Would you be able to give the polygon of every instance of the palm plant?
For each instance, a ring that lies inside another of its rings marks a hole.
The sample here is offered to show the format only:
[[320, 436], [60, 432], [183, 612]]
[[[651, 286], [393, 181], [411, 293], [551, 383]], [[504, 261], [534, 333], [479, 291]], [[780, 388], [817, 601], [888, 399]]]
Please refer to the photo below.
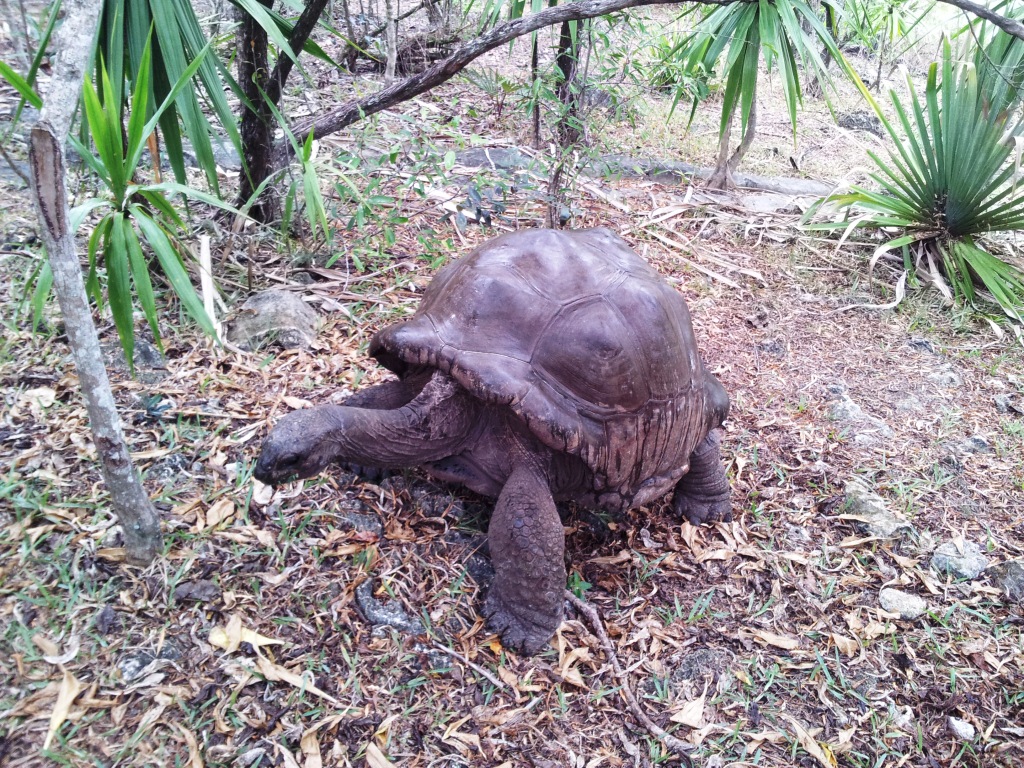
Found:
[[[216, 55], [198, 56], [208, 43], [190, 0], [104, 0], [95, 57], [97, 80], [101, 79], [100, 69], [105, 69], [112, 88], [104, 97], [114, 100], [113, 109], [124, 108], [126, 83], [133, 84], [142, 74], [143, 52], [150, 47], [149, 30], [155, 31], [156, 43], [151, 49], [145, 74], [150, 92], [147, 118], [152, 116], [156, 106], [167, 101], [167, 96], [189, 66], [199, 56], [201, 63], [195, 73], [208, 106], [215, 114], [227, 138], [241, 155], [242, 147], [233, 113], [225, 91], [225, 84], [237, 89], [222, 61]], [[189, 140], [198, 164], [212, 190], [219, 195], [218, 171], [210, 136], [211, 127], [198, 98], [199, 88], [180, 89], [177, 99], [166, 106], [159, 121], [166, 156], [178, 182], [186, 183], [184, 137]]]
[[[82, 93], [83, 113], [96, 154], [80, 141], [71, 139], [76, 151], [105, 187], [106, 195], [88, 200], [71, 211], [72, 231], [76, 230], [90, 213], [104, 211], [88, 239], [89, 271], [85, 287], [99, 307], [104, 303], [99, 266], [106, 268], [106, 294], [126, 359], [131, 367], [134, 347], [133, 291], [158, 344], [160, 340], [154, 288], [144, 243], [155, 257], [160, 271], [187, 311], [209, 335], [215, 332], [189, 277], [181, 254], [188, 253], [176, 235], [186, 227], [169, 200], [170, 195], [179, 194], [230, 210], [216, 198], [173, 182], [143, 184], [135, 180], [146, 142], [157, 124], [200, 67], [207, 48], [203, 48], [168, 91], [162, 104], [149, 110], [151, 59], [151, 46], [148, 40], [141, 53], [126, 125], [124, 103], [115, 97], [118, 89], [107, 67], [100, 66], [97, 89], [87, 78]], [[42, 285], [50, 285], [49, 273], [41, 277]]]
[[983, 288], [1009, 318], [1024, 321], [1024, 270], [991, 252], [982, 239], [987, 233], [1024, 229], [1024, 193], [1016, 184], [1015, 144], [1024, 127], [1021, 116], [1006, 108], [995, 109], [974, 64], [955, 65], [947, 42], [941, 61], [930, 66], [923, 102], [908, 77], [910, 99], [909, 110], [893, 91], [890, 95], [903, 134], [878, 110], [879, 117], [896, 146], [887, 159], [870, 152], [876, 168], [870, 177], [881, 187], [877, 191], [855, 186], [851, 192], [831, 198], [851, 216], [853, 221], [825, 225], [846, 229], [846, 235], [858, 228], [900, 228], [900, 234], [876, 249], [871, 266], [886, 253], [900, 249], [908, 269], [915, 267], [945, 294], [977, 306]]
[[[848, 67], [831, 34], [806, 0], [758, 0], [720, 6], [711, 11], [679, 44], [672, 54], [685, 62], [687, 68], [696, 73], [712, 71], [724, 56], [723, 75], [725, 80], [720, 125], [719, 160], [708, 186], [723, 189], [733, 185], [732, 175], [753, 139], [756, 129], [756, 101], [760, 61], [762, 57], [768, 72], [778, 67], [782, 74], [782, 88], [795, 135], [797, 106], [801, 103], [800, 69], [813, 73], [820, 83], [831, 86], [832, 80], [816, 47], [821, 44], [851, 78], [857, 77]], [[728, 151], [731, 132], [737, 112], [740, 116], [742, 137], [739, 146], [731, 158]], [[694, 98], [690, 118], [691, 122], [699, 101]], [[677, 95], [676, 101], [689, 95], [684, 92]], [[805, 33], [802, 22], [812, 31]]]

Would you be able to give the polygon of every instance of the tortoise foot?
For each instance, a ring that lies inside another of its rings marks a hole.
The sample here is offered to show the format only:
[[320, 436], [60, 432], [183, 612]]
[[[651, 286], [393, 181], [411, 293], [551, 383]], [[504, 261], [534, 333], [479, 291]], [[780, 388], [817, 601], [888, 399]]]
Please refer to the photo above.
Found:
[[493, 587], [484, 602], [482, 613], [487, 619], [487, 625], [491, 630], [500, 635], [503, 646], [518, 653], [529, 655], [536, 654], [546, 646], [562, 622], [562, 603], [558, 600], [556, 613], [550, 614], [525, 607], [502, 599], [498, 590]]
[[677, 514], [686, 519], [693, 525], [712, 524], [718, 522], [728, 522], [732, 521], [731, 500], [727, 497], [723, 499], [704, 499], [685, 496], [677, 492], [674, 502], [674, 507]]

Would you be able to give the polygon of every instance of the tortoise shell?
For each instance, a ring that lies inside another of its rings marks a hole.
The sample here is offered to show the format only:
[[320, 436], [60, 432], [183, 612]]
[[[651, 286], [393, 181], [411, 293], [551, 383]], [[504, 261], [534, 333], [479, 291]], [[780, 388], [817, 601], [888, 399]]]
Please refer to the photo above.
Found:
[[685, 299], [615, 234], [604, 228], [578, 231], [528, 230], [502, 235], [441, 269], [426, 290], [419, 308], [410, 319], [385, 328], [374, 337], [369, 352], [400, 377], [414, 365], [441, 369], [482, 402], [509, 407], [547, 447], [579, 457], [593, 473], [596, 496], [605, 507], [640, 503], [663, 493], [686, 472], [691, 451], [726, 415], [729, 400], [719, 384], [702, 366]]

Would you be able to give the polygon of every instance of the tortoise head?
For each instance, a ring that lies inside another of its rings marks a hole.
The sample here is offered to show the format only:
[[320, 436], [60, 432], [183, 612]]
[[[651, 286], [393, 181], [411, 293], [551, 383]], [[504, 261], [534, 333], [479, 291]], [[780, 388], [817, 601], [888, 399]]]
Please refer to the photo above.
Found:
[[296, 479], [316, 476], [333, 461], [332, 443], [328, 438], [328, 419], [322, 408], [312, 408], [292, 412], [281, 419], [264, 441], [254, 472], [255, 477], [265, 484], [276, 485]]

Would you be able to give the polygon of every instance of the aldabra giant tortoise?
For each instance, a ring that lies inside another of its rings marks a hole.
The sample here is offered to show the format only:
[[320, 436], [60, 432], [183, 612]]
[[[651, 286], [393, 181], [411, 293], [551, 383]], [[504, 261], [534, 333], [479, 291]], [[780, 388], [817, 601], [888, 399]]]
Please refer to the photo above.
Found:
[[730, 491], [720, 458], [717, 432], [729, 410], [729, 396], [700, 360], [685, 300], [617, 236], [604, 228], [581, 231], [529, 230], [500, 236], [442, 269], [426, 290], [417, 313], [375, 335], [369, 352], [399, 378], [361, 391], [343, 403], [294, 412], [281, 419], [265, 442], [254, 474], [268, 484], [317, 474], [334, 461], [377, 468], [420, 466], [436, 477], [498, 499], [487, 532], [496, 576], [482, 610], [508, 647], [533, 654], [549, 640], [563, 619], [564, 531], [554, 502], [569, 499], [614, 513], [649, 502], [674, 489], [674, 509], [694, 524], [730, 519]]

